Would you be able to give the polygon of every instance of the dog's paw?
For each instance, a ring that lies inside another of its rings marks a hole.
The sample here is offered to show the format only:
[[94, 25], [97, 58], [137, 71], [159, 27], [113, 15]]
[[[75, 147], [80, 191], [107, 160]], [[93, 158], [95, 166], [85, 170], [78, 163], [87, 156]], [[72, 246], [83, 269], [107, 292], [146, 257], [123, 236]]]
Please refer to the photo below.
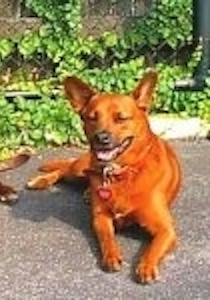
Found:
[[119, 271], [121, 269], [123, 262], [123, 257], [121, 253], [117, 248], [115, 251], [110, 251], [105, 254], [102, 261], [102, 266], [105, 271], [112, 272]]
[[149, 284], [156, 281], [160, 280], [159, 268], [158, 265], [149, 262], [143, 261], [137, 266], [135, 273], [137, 281], [144, 284]]
[[0, 183], [0, 202], [6, 204], [11, 205], [17, 202], [18, 200], [18, 196], [17, 192], [13, 189], [13, 187], [6, 185], [4, 185]]
[[0, 195], [0, 202], [8, 205], [12, 205], [16, 203], [18, 200], [18, 194], [15, 192], [11, 192], [13, 193], [3, 194], [5, 195]]
[[37, 177], [33, 178], [29, 181], [28, 182], [26, 186], [29, 189], [46, 189], [50, 187], [56, 183], [57, 183], [60, 178], [60, 173], [59, 171], [55, 171], [53, 172], [47, 173], [43, 175], [35, 176]]
[[41, 175], [39, 176], [35, 176], [37, 177], [33, 178], [27, 182], [26, 187], [29, 189], [48, 189], [46, 188], [50, 187], [51, 183], [50, 183], [45, 175]]

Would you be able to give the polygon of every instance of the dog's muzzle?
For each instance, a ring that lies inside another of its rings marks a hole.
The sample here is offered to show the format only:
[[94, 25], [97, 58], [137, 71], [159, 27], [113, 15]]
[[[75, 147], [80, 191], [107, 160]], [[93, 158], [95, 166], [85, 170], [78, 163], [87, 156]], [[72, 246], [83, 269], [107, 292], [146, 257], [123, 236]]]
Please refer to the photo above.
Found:
[[121, 142], [120, 143], [116, 141], [110, 133], [106, 131], [101, 131], [95, 134], [91, 144], [94, 151], [98, 160], [106, 162], [111, 161], [115, 159], [126, 150], [131, 143], [133, 138], [134, 137], [127, 137]]

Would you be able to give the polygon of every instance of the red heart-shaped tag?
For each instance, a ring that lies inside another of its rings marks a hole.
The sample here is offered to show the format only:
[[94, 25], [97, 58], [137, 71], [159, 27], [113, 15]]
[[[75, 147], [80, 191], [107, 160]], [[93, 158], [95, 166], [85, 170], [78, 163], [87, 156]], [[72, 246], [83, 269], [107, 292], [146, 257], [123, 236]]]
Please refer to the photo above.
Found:
[[112, 196], [112, 192], [109, 188], [101, 186], [97, 189], [98, 196], [103, 200], [109, 200]]

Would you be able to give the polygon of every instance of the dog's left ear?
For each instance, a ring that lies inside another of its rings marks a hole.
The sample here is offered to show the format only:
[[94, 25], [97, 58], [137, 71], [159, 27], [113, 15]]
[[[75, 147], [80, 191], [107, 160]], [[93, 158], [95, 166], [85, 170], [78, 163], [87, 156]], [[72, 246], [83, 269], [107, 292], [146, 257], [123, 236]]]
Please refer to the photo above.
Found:
[[133, 98], [138, 102], [138, 106], [146, 111], [148, 111], [150, 107], [153, 93], [156, 86], [157, 80], [157, 73], [154, 71], [149, 71], [142, 79], [132, 93]]
[[66, 94], [70, 101], [73, 107], [76, 112], [80, 113], [83, 108], [96, 92], [93, 89], [93, 88], [76, 77], [72, 76], [74, 77], [67, 77], [64, 81], [64, 86]]

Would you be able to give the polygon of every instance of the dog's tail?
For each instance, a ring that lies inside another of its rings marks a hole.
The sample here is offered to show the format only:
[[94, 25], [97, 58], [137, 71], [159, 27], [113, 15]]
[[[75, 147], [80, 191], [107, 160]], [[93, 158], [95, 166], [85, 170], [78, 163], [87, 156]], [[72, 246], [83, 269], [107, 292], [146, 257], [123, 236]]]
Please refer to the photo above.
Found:
[[20, 166], [26, 162], [30, 158], [30, 154], [28, 153], [20, 153], [13, 157], [3, 161], [0, 161], [0, 172], [16, 168]]

